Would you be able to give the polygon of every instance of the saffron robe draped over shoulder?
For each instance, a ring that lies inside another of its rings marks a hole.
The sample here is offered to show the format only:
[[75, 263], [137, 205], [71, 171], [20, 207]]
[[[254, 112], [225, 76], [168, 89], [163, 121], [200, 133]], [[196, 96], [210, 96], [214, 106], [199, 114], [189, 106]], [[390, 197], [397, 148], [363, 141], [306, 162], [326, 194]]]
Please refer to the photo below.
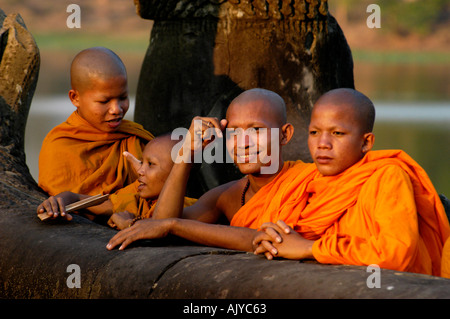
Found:
[[440, 275], [442, 248], [450, 233], [450, 227], [442, 204], [427, 174], [414, 160], [401, 150], [369, 151], [364, 158], [341, 174], [334, 176], [322, 176], [314, 165], [302, 169], [292, 170], [292, 174], [282, 175], [286, 182], [274, 180], [262, 188], [236, 213], [231, 222], [232, 225], [257, 229], [264, 222], [275, 222], [281, 219], [307, 239], [314, 240], [313, 255], [320, 263], [364, 265], [377, 264], [383, 268], [436, 275]]
[[289, 200], [294, 201], [299, 195], [304, 193], [306, 188], [306, 182], [312, 179], [316, 172], [315, 165], [310, 163], [305, 163], [301, 161], [286, 161], [281, 170], [270, 182], [259, 189], [248, 202], [237, 211], [230, 222], [230, 226], [236, 226], [257, 229], [264, 223], [269, 222], [275, 223], [279, 220], [285, 221], [289, 226], [294, 227], [299, 219], [299, 213], [287, 210], [279, 210]]
[[[117, 191], [115, 194], [110, 195], [109, 198], [113, 206], [113, 213], [116, 213], [126, 211], [133, 213], [136, 217], [145, 218], [150, 218], [153, 214], [156, 204], [155, 206], [157, 200], [147, 200], [140, 197], [138, 191], [139, 182], [137, 181]], [[184, 207], [191, 206], [198, 200], [193, 198], [185, 197], [184, 200]]]
[[140, 125], [131, 121], [123, 120], [117, 131], [112, 133], [102, 132], [91, 125], [80, 116], [75, 110], [65, 122], [57, 126], [50, 131], [43, 142], [39, 157], [39, 174], [38, 183], [40, 187], [50, 195], [55, 195], [64, 191], [71, 191], [75, 193], [90, 195], [114, 193], [121, 188], [134, 182], [137, 178], [137, 174], [121, 153], [128, 151], [137, 158], [142, 158], [142, 151], [147, 142], [153, 139], [153, 135], [147, 131]]
[[318, 175], [306, 186], [306, 191], [299, 204], [294, 206], [302, 212], [294, 229], [308, 239], [316, 240], [313, 246], [313, 255], [320, 263], [364, 265], [376, 264], [383, 268], [434, 275], [440, 276], [442, 248], [450, 233], [450, 227], [442, 203], [427, 174], [411, 157], [401, 150], [369, 151], [363, 159], [339, 175], [333, 176], [324, 176]]

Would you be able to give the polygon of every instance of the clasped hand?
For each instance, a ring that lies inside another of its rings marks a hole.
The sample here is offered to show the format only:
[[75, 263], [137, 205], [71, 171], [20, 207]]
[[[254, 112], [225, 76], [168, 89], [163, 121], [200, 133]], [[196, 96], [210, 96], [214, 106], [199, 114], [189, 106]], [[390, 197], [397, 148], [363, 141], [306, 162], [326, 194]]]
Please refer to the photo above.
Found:
[[312, 246], [314, 241], [306, 239], [296, 232], [283, 221], [279, 220], [276, 224], [271, 222], [262, 224], [260, 229], [254, 237], [252, 242], [253, 248], [255, 254], [264, 254], [269, 261], [275, 257], [283, 257], [283, 258], [299, 260], [300, 259], [313, 258], [312, 251]]

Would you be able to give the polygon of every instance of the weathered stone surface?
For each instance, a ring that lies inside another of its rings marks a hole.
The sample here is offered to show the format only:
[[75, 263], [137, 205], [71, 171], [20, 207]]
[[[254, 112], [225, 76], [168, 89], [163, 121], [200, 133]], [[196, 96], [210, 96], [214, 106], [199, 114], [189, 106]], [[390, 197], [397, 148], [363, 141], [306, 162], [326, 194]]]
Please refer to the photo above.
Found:
[[[35, 216], [33, 207], [8, 209], [0, 208], [0, 298], [77, 298], [86, 299], [109, 298], [145, 298], [194, 299], [215, 298], [238, 299], [339, 298], [450, 298], [450, 280], [429, 276], [386, 270], [381, 270], [381, 288], [368, 288], [367, 279], [371, 273], [366, 271], [366, 267], [322, 265], [316, 263], [281, 260], [268, 261], [262, 257], [247, 253], [194, 245], [173, 239], [137, 242], [135, 246], [122, 251], [108, 251], [105, 246], [116, 231], [77, 216], [70, 222], [42, 222]], [[81, 270], [81, 288], [69, 288], [66, 282], [71, 273], [66, 271], [70, 264], [77, 264]]]
[[[37, 82], [40, 62], [39, 51], [33, 37], [27, 30], [24, 22], [19, 14], [6, 15], [0, 8], [0, 140], [0, 195], [0, 205], [20, 203], [27, 198], [21, 192], [34, 191], [38, 192], [37, 186], [30, 174], [25, 160], [24, 143], [25, 127], [30, 106]], [[3, 187], [9, 190], [3, 191]]]

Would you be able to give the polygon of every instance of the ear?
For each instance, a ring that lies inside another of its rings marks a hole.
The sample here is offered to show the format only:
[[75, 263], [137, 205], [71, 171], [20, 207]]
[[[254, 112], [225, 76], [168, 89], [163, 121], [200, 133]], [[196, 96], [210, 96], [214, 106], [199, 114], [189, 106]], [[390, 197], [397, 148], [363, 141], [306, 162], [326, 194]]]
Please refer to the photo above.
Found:
[[281, 145], [286, 145], [292, 139], [294, 132], [294, 128], [292, 124], [288, 123], [285, 123], [281, 128]]
[[362, 151], [364, 154], [371, 150], [373, 147], [375, 138], [374, 134], [370, 132], [371, 133], [365, 133], [363, 136], [363, 140]]
[[71, 89], [68, 94], [69, 96], [70, 101], [71, 99], [72, 104], [78, 108], [80, 104], [79, 99], [79, 92], [77, 90]]

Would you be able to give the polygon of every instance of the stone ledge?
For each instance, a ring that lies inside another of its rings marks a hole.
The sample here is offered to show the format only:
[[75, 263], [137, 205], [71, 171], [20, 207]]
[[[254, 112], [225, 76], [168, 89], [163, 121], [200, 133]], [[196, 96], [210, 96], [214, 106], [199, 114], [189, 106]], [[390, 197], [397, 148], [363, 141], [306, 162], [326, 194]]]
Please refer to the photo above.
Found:
[[[358, 298], [450, 298], [450, 280], [437, 277], [385, 270], [381, 270], [381, 288], [368, 288], [366, 282], [369, 275], [365, 267], [338, 265], [323, 265], [312, 262], [281, 260], [268, 261], [262, 257], [247, 253], [216, 248], [197, 246], [184, 241], [169, 239], [139, 242], [123, 251], [109, 251], [104, 247], [116, 231], [77, 216], [70, 222], [53, 221], [41, 222], [35, 215], [33, 208], [24, 206], [20, 210], [11, 208], [5, 209], [0, 207], [0, 298], [41, 299], [97, 299], [101, 298], [122, 299], [132, 298], [143, 299], [237, 299]], [[66, 270], [69, 264], [77, 264], [81, 271], [81, 288], [68, 288], [66, 282], [71, 273]]]

